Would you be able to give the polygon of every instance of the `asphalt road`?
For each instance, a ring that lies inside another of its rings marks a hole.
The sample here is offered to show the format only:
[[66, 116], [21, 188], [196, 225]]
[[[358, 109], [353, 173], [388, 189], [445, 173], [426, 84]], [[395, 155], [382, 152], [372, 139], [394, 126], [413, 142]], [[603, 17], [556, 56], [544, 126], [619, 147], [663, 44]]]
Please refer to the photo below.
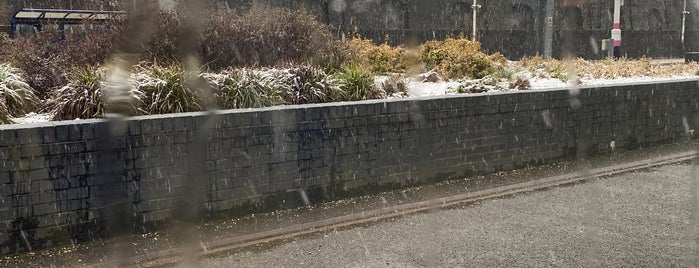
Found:
[[367, 226], [329, 232], [302, 237], [272, 247], [238, 252], [231, 255], [202, 261], [205, 267], [622, 267], [684, 267], [697, 265], [697, 228], [699, 215], [693, 177], [696, 177], [690, 165], [671, 165], [648, 171], [632, 173], [575, 185], [492, 200], [457, 208], [413, 215]]

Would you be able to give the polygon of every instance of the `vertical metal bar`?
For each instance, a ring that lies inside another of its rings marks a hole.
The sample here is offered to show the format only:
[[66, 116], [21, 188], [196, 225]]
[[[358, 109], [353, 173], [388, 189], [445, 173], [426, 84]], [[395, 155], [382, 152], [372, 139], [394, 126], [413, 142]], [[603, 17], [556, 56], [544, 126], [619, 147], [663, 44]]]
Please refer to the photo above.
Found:
[[544, 48], [543, 55], [546, 57], [552, 57], [552, 50], [553, 28], [553, 20], [554, 4], [554, 0], [547, 0], [545, 10], [545, 14], [546, 20], [544, 28]]
[[472, 41], [477, 41], [477, 24], [476, 26], [477, 20], [477, 10], [480, 6], [477, 4], [477, 0], [474, 0], [472, 7], [473, 13], [472, 20], [473, 18], [472, 27]]
[[9, 36], [10, 38], [14, 38], [17, 31], [17, 25], [16, 21], [13, 15], [13, 17], [10, 22]]
[[686, 20], [686, 15], [690, 13], [687, 10], [687, 2], [688, 1], [684, 0], [683, 12], [681, 13], [683, 14], [682, 19], [681, 39], [681, 41], [684, 46], [685, 40]]
[[614, 21], [613, 28], [611, 32], [611, 36], [614, 41], [614, 57], [618, 59], [621, 55], [621, 46], [622, 42], [621, 38], [620, 19], [620, 12], [621, 4], [622, 0], [615, 0], [614, 3]]

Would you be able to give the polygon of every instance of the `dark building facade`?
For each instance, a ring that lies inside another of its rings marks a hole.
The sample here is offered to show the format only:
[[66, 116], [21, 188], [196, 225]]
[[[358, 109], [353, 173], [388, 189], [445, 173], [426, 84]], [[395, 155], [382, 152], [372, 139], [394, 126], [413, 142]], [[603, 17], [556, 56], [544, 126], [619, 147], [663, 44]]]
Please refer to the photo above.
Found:
[[[595, 59], [603, 57], [600, 48], [602, 39], [610, 38], [614, 0], [481, 0], [477, 2], [482, 6], [477, 12], [477, 23], [478, 35], [484, 49], [490, 52], [500, 52], [512, 59], [538, 54], [549, 54], [555, 57], [576, 56]], [[441, 39], [462, 34], [469, 37], [472, 32], [472, 0], [221, 0], [212, 2], [219, 8], [245, 9], [255, 4], [266, 4], [297, 9], [305, 9], [316, 15], [319, 20], [332, 25], [338, 35], [360, 34], [377, 42], [388, 42], [392, 44], [412, 44], [431, 39]], [[631, 57], [682, 57], [685, 51], [699, 50], [699, 11], [690, 0], [688, 4], [689, 14], [686, 21], [687, 37], [685, 44], [681, 43], [683, 0], [625, 0], [621, 12], [622, 37], [623, 41], [622, 53]], [[0, 0], [0, 15], [8, 20], [12, 10], [23, 7], [48, 8], [109, 8], [116, 0], [106, 0], [97, 2], [86, 0]]]

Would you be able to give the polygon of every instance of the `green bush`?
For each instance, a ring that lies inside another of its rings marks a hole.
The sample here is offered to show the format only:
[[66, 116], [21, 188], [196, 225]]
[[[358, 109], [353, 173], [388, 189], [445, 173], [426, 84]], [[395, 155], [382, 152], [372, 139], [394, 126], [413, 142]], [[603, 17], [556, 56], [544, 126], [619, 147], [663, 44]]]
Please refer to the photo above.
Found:
[[3, 104], [3, 108], [9, 116], [16, 117], [21, 116], [29, 112], [36, 111], [39, 106], [39, 100], [34, 91], [23, 78], [20, 70], [16, 68], [12, 67], [8, 64], [0, 64], [0, 100]]
[[186, 78], [187, 74], [180, 66], [175, 64], [167, 66], [162, 66], [156, 64], [149, 66], [137, 66], [135, 75], [133, 79], [134, 87], [136, 90], [142, 93], [142, 105], [140, 109], [144, 114], [157, 114], [174, 113], [198, 111], [202, 110], [200, 99], [195, 92], [189, 89], [186, 84]]
[[438, 68], [439, 72], [444, 76], [452, 79], [461, 78], [479, 79], [493, 72], [494, 66], [494, 61], [500, 61], [499, 57], [490, 57], [481, 51], [480, 43], [471, 41], [463, 37], [457, 39], [449, 38], [444, 41], [428, 41], [420, 47], [422, 59], [428, 69]]
[[269, 75], [265, 76], [248, 69], [235, 69], [223, 71], [221, 74], [206, 74], [205, 77], [213, 89], [219, 108], [226, 109], [249, 108], [256, 108], [276, 105], [283, 103], [280, 95], [288, 86], [282, 83], [275, 77]]
[[361, 68], [360, 66], [355, 65], [343, 68], [343, 70], [336, 75], [339, 81], [340, 87], [343, 93], [343, 100], [347, 100], [351, 101], [362, 100], [375, 99], [383, 97], [382, 92], [375, 86], [373, 77], [371, 73]]

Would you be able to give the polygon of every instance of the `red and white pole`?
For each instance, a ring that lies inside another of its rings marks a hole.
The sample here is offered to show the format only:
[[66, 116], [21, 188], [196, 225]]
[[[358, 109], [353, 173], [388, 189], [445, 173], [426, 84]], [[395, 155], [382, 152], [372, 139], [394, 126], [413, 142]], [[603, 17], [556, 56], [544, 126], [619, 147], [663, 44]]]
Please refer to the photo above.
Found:
[[621, 40], [620, 17], [620, 11], [621, 5], [623, 0], [614, 0], [614, 15], [613, 28], [611, 32], [611, 36], [614, 41], [614, 57], [618, 59], [621, 55], [621, 46], [622, 40]]

